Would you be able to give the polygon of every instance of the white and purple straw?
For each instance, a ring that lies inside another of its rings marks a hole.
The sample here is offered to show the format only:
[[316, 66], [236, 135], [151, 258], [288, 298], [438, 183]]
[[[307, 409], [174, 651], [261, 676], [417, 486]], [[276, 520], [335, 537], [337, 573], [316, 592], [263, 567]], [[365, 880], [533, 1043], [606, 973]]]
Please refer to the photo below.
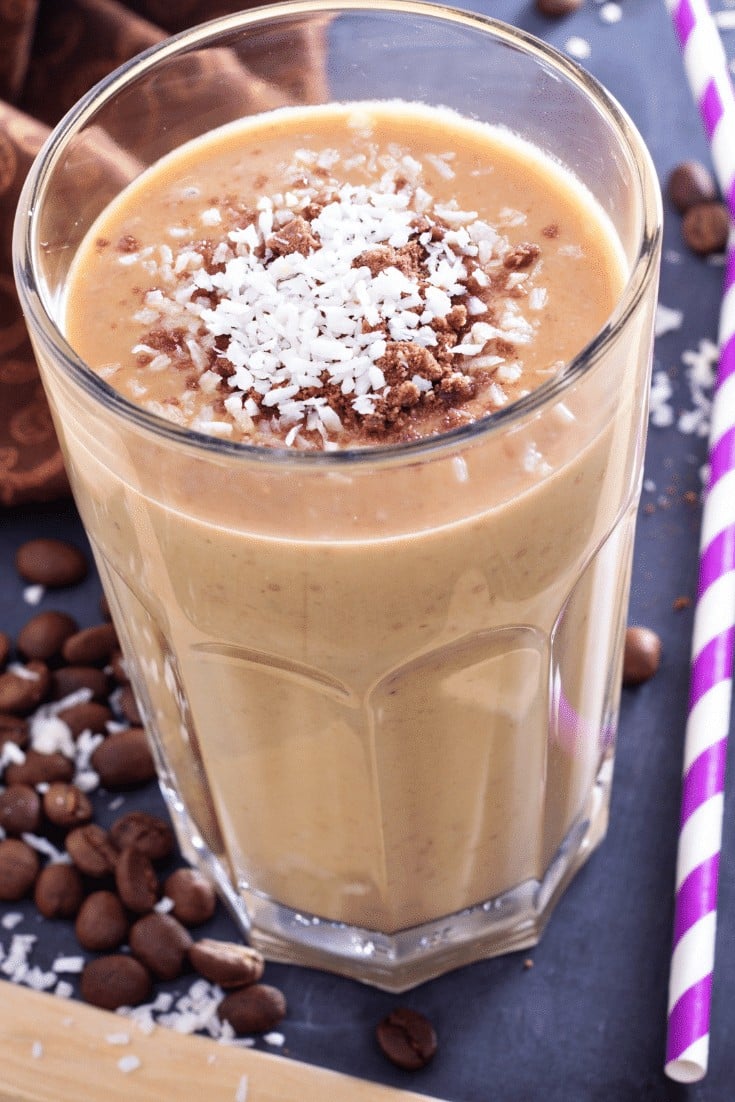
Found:
[[681, 1082], [693, 1082], [705, 1077], [708, 1063], [711, 995], [714, 961], [718, 876], [721, 844], [726, 751], [730, 722], [735, 634], [735, 235], [735, 99], [723, 47], [706, 0], [666, 0], [683, 56], [685, 70], [707, 134], [718, 183], [729, 207], [731, 226], [719, 331], [720, 355], [713, 399], [709, 446], [709, 475], [704, 502], [700, 541], [699, 578], [693, 630], [689, 713], [686, 727], [673, 941], [669, 991], [666, 1075]]

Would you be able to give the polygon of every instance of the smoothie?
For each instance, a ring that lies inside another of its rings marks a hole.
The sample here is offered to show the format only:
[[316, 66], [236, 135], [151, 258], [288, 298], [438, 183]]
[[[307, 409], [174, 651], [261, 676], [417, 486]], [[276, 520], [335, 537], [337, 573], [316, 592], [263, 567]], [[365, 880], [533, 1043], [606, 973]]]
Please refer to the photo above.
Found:
[[[620, 242], [602, 210], [570, 173], [512, 135], [434, 108], [397, 103], [282, 110], [224, 128], [177, 151], [141, 175], [95, 222], [73, 264], [65, 302], [65, 331], [74, 350], [109, 384], [111, 407], [124, 398], [149, 416], [201, 435], [203, 458], [85, 412], [51, 381], [69, 468], [174, 808], [186, 816], [189, 852], [208, 857], [255, 911], [261, 899], [300, 915], [391, 935], [529, 891], [539, 906], [604, 828], [606, 767], [614, 731], [640, 460], [650, 313], [600, 368], [542, 403], [528, 405], [607, 323], [628, 274]], [[492, 415], [501, 416], [499, 431], [479, 432]], [[526, 400], [527, 413], [513, 420], [514, 403]]]

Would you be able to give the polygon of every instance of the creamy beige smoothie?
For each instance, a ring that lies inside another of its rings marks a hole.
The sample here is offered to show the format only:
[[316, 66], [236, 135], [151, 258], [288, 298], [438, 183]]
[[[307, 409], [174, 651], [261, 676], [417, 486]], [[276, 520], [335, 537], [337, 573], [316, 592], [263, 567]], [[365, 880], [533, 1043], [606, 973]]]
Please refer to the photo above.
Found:
[[[219, 457], [196, 460], [86, 412], [50, 382], [72, 478], [164, 773], [202, 839], [249, 901], [263, 897], [299, 912], [390, 935], [520, 890], [554, 891], [550, 872], [563, 846], [595, 824], [590, 843], [605, 829], [598, 784], [614, 729], [638, 479], [650, 312], [599, 369], [493, 434], [482, 432], [411, 460], [414, 442], [468, 430], [548, 385], [607, 322], [628, 274], [621, 246], [607, 217], [570, 173], [509, 133], [419, 105], [371, 103], [277, 111], [224, 129], [184, 147], [139, 177], [93, 225], [72, 267], [65, 305], [65, 329], [72, 347], [118, 394], [148, 413], [219, 441]], [[254, 445], [239, 468], [226, 450]]]

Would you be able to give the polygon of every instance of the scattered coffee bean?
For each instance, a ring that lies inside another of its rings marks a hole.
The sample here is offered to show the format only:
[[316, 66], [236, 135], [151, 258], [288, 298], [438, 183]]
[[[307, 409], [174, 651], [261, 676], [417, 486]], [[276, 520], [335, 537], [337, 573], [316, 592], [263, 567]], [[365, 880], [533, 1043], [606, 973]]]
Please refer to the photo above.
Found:
[[72, 865], [61, 863], [50, 863], [43, 868], [37, 878], [34, 891], [34, 903], [43, 916], [50, 919], [61, 918], [68, 919], [76, 916], [84, 898], [84, 888], [82, 878], [78, 870]]
[[0, 713], [0, 749], [5, 742], [12, 742], [22, 748], [26, 746], [28, 742], [28, 724], [27, 720], [21, 717]]
[[142, 724], [142, 717], [134, 694], [131, 686], [128, 684], [123, 686], [119, 698], [119, 707], [124, 717], [132, 724], [138, 726]]
[[236, 943], [207, 938], [203, 938], [192, 944], [189, 950], [189, 959], [195, 970], [206, 979], [224, 989], [240, 988], [258, 982], [262, 977], [264, 970], [264, 960], [261, 954], [255, 949]]
[[80, 989], [82, 997], [88, 1003], [107, 1010], [116, 1010], [123, 1006], [135, 1006], [149, 999], [152, 985], [150, 975], [144, 966], [132, 956], [121, 954], [113, 954], [91, 961], [85, 966], [81, 976]]
[[[153, 863], [175, 853], [174, 833], [166, 820], [139, 810], [122, 816], [107, 831], [93, 821], [93, 805], [85, 792], [72, 783], [75, 765], [64, 754], [27, 750], [30, 715], [46, 700], [58, 701], [78, 690], [87, 690], [92, 698], [55, 712], [76, 739], [85, 731], [105, 736], [90, 762], [106, 788], [125, 787], [147, 782], [155, 777], [155, 767], [112, 623], [80, 630], [76, 621], [62, 612], [47, 611], [31, 617], [18, 634], [17, 653], [27, 664], [6, 669], [14, 648], [11, 638], [0, 631], [0, 747], [9, 741], [24, 750], [24, 762], [8, 761], [0, 788], [0, 831], [7, 835], [0, 843], [0, 901], [17, 901], [31, 893], [38, 913], [48, 920], [72, 919], [79, 944], [87, 952], [109, 954], [86, 965], [81, 978], [80, 993], [87, 1002], [109, 1009], [138, 1004], [150, 996], [152, 979], [173, 980], [190, 967], [230, 992], [217, 1011], [239, 1033], [265, 1032], [277, 1026], [286, 1012], [285, 998], [279, 990], [260, 983], [265, 965], [260, 952], [236, 943], [206, 939], [195, 945], [185, 925], [197, 925], [211, 918], [218, 905], [212, 883], [196, 870], [181, 867], [165, 883], [174, 908], [170, 915], [152, 910], [161, 893]], [[17, 554], [18, 569], [26, 580], [48, 586], [71, 584], [78, 579], [68, 567], [77, 550], [52, 539], [26, 543]], [[42, 868], [38, 852], [19, 836], [42, 831], [45, 825], [64, 829], [66, 850], [72, 861], [52, 860]], [[134, 727], [106, 734], [119, 709]], [[117, 890], [89, 890], [90, 881], [112, 876]], [[114, 699], [114, 714], [107, 698], [114, 683], [121, 687]], [[130, 912], [142, 916], [130, 927]], [[130, 952], [116, 953], [128, 941]], [[71, 549], [66, 560], [58, 547]]]
[[229, 992], [220, 1003], [217, 1009], [218, 1018], [229, 1023], [238, 1035], [267, 1032], [275, 1028], [286, 1015], [287, 1009], [285, 997], [279, 989], [266, 984], [255, 984]]
[[137, 914], [144, 914], [152, 910], [159, 897], [159, 885], [152, 863], [148, 857], [134, 846], [121, 851], [115, 866], [115, 883], [122, 902], [131, 911]]
[[707, 167], [699, 161], [690, 160], [677, 165], [670, 173], [667, 184], [667, 194], [670, 201], [677, 211], [683, 215], [689, 208], [700, 203], [713, 201], [717, 199], [718, 191], [714, 177]]
[[110, 829], [110, 839], [118, 851], [134, 846], [153, 861], [163, 860], [172, 854], [174, 847], [174, 837], [172, 829], [166, 821], [159, 817], [143, 811], [133, 811], [122, 816], [113, 823]]
[[77, 939], [82, 947], [92, 952], [108, 952], [121, 946], [128, 936], [129, 924], [121, 900], [113, 891], [99, 890], [89, 894], [80, 906], [75, 923], [75, 932]]
[[582, 6], [583, 0], [536, 0], [536, 10], [540, 13], [548, 17], [557, 18], [570, 14], [578, 10]]
[[101, 826], [91, 822], [70, 831], [65, 840], [65, 847], [75, 866], [87, 876], [98, 878], [111, 874], [114, 870], [118, 855], [118, 851], [112, 843], [108, 834]]
[[109, 734], [91, 755], [91, 765], [99, 775], [102, 785], [110, 790], [144, 783], [155, 778], [155, 767], [145, 731], [137, 726]]
[[109, 680], [107, 674], [102, 670], [94, 667], [78, 666], [67, 666], [53, 671], [51, 682], [51, 698], [58, 701], [80, 689], [88, 689], [93, 699], [103, 704], [107, 702], [109, 690]]
[[381, 1050], [392, 1063], [406, 1070], [417, 1070], [426, 1066], [433, 1057], [437, 1048], [437, 1038], [433, 1026], [423, 1014], [410, 1008], [400, 1007], [393, 1011], [379, 1023], [376, 1029], [376, 1036]]
[[8, 838], [0, 841], [0, 901], [17, 901], [25, 897], [34, 885], [40, 866], [39, 858], [33, 848], [23, 841], [15, 838]]
[[50, 822], [57, 826], [67, 829], [90, 822], [93, 816], [92, 804], [86, 794], [75, 785], [70, 783], [53, 782], [43, 795], [43, 809]]
[[25, 761], [21, 763], [13, 762], [6, 767], [5, 774], [5, 781], [7, 785], [21, 783], [33, 786], [43, 783], [52, 783], [57, 781], [70, 782], [74, 774], [74, 764], [66, 757], [60, 753], [45, 754], [35, 750], [31, 749], [25, 751]]
[[215, 912], [217, 896], [211, 882], [198, 870], [183, 867], [172, 872], [165, 881], [163, 888], [164, 895], [172, 900], [174, 905], [172, 912], [177, 919], [187, 926], [195, 926], [209, 920]]
[[188, 963], [188, 952], [193, 944], [191, 936], [182, 924], [169, 914], [150, 913], [137, 920], [130, 929], [128, 940], [133, 955], [144, 964], [155, 977], [162, 980], [172, 980], [181, 975]]
[[34, 833], [38, 831], [41, 821], [41, 799], [34, 788], [26, 784], [10, 784], [0, 794], [0, 826], [9, 835], [20, 835], [27, 832]]
[[36, 660], [32, 660], [25, 665], [5, 670], [0, 676], [0, 711], [23, 716], [30, 714], [48, 697], [51, 686], [51, 676], [45, 663]]
[[625, 637], [623, 668], [623, 683], [629, 686], [638, 685], [652, 678], [657, 671], [660, 663], [662, 647], [661, 639], [655, 632], [648, 628], [639, 626], [634, 626], [627, 629]]
[[39, 538], [24, 543], [17, 551], [15, 561], [17, 571], [25, 581], [51, 588], [58, 588], [76, 584], [83, 580], [87, 573], [88, 567], [86, 558], [78, 548], [65, 541], [48, 538]]
[[94, 733], [107, 734], [107, 723], [114, 718], [110, 708], [94, 700], [90, 700], [59, 711], [56, 716], [68, 725], [75, 740], [86, 730]]
[[729, 232], [729, 214], [726, 206], [720, 202], [703, 202], [689, 208], [682, 219], [682, 233], [685, 242], [691, 250], [700, 255], [707, 255], [723, 252], [726, 246]]
[[83, 629], [68, 637], [65, 641], [62, 648], [62, 656], [66, 662], [73, 665], [90, 666], [102, 666], [108, 663], [113, 652], [119, 648], [116, 631], [110, 622]]
[[78, 630], [78, 623], [70, 616], [60, 611], [44, 611], [31, 618], [20, 631], [17, 638], [18, 651], [28, 659], [38, 659], [47, 661], [60, 655], [64, 641]]

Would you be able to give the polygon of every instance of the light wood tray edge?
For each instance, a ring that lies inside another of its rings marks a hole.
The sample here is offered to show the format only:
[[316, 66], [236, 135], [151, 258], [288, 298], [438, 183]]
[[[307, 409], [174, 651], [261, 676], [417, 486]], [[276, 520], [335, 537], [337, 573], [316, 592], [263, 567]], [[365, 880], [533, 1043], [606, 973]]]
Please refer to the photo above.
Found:
[[[160, 1026], [148, 1035], [125, 1017], [4, 982], [0, 984], [0, 1102], [128, 1102], [132, 1097], [138, 1102], [235, 1102], [245, 1097], [246, 1102], [427, 1102], [428, 1096], [383, 1086], [279, 1056], [220, 1044], [198, 1036], [188, 1036]], [[141, 1065], [127, 1073], [119, 1067], [120, 1059], [136, 1056]], [[123, 1034], [131, 1038], [127, 1044], [113, 1044], [108, 1038]]]

